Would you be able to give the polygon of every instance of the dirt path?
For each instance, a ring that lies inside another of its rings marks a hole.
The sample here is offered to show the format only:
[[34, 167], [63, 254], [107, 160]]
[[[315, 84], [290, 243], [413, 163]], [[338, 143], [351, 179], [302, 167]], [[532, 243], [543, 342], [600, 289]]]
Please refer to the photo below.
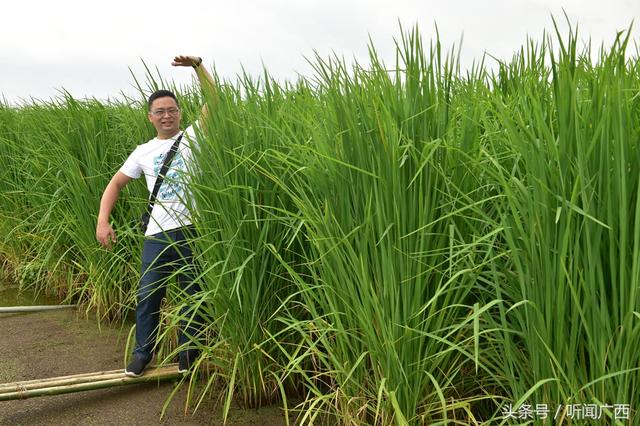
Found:
[[[123, 354], [127, 331], [103, 326], [100, 331], [95, 323], [78, 317], [74, 311], [51, 311], [46, 312], [23, 314], [0, 314], [0, 383], [116, 369], [123, 367]], [[21, 400], [0, 402], [0, 425], [217, 425], [222, 424], [221, 407], [212, 400], [205, 402], [196, 413], [184, 414], [186, 394], [182, 389], [171, 402], [164, 418], [160, 419], [161, 408], [175, 383], [165, 382], [159, 385], [155, 383], [124, 386], [107, 389]], [[235, 407], [230, 414], [227, 425], [285, 425], [281, 408], [269, 407], [258, 410], [242, 410]]]

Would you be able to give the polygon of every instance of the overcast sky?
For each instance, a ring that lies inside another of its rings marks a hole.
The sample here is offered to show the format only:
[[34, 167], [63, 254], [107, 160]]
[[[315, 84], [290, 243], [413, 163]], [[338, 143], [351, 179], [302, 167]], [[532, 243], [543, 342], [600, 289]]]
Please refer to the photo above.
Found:
[[[508, 59], [530, 37], [540, 42], [544, 30], [553, 30], [551, 14], [566, 28], [563, 8], [573, 24], [578, 23], [580, 38], [585, 41], [590, 38], [594, 45], [610, 45], [618, 31], [627, 29], [634, 19], [640, 26], [640, 0], [440, 0], [436, 1], [400, 0], [381, 1], [349, 0], [298, 1], [270, 0], [207, 1], [199, 0], [170, 1], [166, 0], [144, 1], [129, 0], [89, 1], [62, 0], [49, 2], [23, 0], [3, 3], [0, 31], [0, 92], [11, 103], [30, 98], [45, 99], [55, 96], [62, 87], [76, 97], [118, 98], [121, 92], [134, 94], [132, 73], [144, 78], [143, 60], [153, 67], [157, 66], [164, 77], [183, 84], [191, 81], [191, 69], [170, 67], [170, 62], [177, 53], [202, 56], [207, 66], [215, 66], [220, 77], [231, 79], [244, 69], [252, 75], [260, 75], [263, 65], [278, 79], [295, 79], [297, 74], [310, 75], [311, 70], [305, 59], [316, 51], [325, 57], [332, 52], [366, 63], [369, 36], [382, 57], [391, 63], [393, 59], [393, 38], [400, 36], [399, 21], [406, 29], [417, 25], [426, 41], [434, 37], [436, 23], [442, 43], [447, 47], [463, 38], [461, 57], [464, 66], [482, 57], [483, 51], [502, 59]], [[630, 53], [635, 54], [640, 32], [636, 27]]]

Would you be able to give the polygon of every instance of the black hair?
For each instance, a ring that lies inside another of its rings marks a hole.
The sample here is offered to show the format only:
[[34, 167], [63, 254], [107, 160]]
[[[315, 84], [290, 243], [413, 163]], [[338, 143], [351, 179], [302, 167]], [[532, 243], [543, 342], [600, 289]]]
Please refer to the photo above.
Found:
[[174, 93], [168, 90], [161, 89], [156, 91], [149, 96], [148, 101], [148, 108], [151, 109], [152, 102], [159, 98], [166, 97], [170, 97], [175, 100], [177, 106], [179, 107], [178, 101]]

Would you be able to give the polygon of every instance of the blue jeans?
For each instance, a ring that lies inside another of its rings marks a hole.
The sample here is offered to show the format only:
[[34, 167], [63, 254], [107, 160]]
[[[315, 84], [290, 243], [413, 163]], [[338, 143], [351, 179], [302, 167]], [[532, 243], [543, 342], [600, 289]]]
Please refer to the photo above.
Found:
[[[175, 274], [180, 290], [188, 296], [192, 296], [201, 289], [195, 281], [195, 271], [192, 250], [187, 239], [193, 236], [193, 227], [184, 227], [145, 237], [142, 254], [142, 268], [137, 297], [136, 316], [136, 345], [134, 351], [134, 356], [148, 362], [152, 359], [159, 325], [159, 317], [161, 301], [165, 294], [168, 279]], [[195, 338], [199, 330], [200, 318], [196, 316], [188, 327], [182, 320], [178, 340], [180, 345], [188, 342], [190, 338]], [[185, 307], [180, 311], [184, 316], [189, 308]]]

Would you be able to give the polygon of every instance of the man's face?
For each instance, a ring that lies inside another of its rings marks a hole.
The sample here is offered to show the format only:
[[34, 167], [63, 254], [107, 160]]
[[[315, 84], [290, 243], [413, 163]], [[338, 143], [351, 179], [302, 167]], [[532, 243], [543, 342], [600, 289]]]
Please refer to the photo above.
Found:
[[157, 131], [159, 138], [164, 139], [174, 136], [179, 131], [181, 118], [181, 114], [176, 102], [173, 98], [167, 96], [155, 99], [152, 103], [148, 115], [149, 121], [153, 124]]

